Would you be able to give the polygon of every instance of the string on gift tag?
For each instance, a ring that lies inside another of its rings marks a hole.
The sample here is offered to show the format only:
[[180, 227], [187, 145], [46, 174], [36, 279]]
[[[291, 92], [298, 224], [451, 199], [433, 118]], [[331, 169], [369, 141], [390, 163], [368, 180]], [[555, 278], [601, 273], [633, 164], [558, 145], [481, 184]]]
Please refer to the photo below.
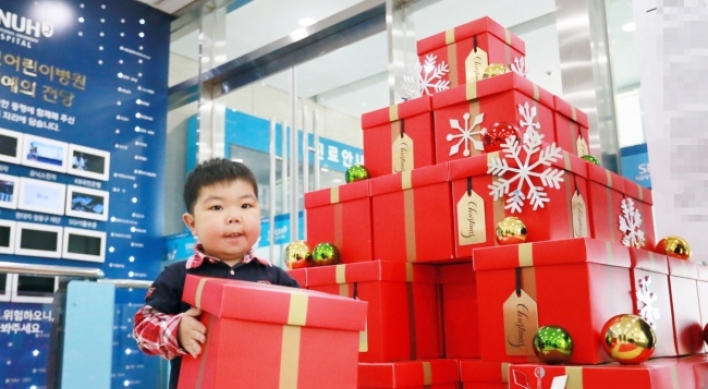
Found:
[[467, 179], [467, 195], [470, 196], [472, 195], [472, 179], [473, 178], [469, 177]]
[[520, 267], [516, 267], [515, 272], [515, 292], [518, 298], [521, 296], [522, 284], [522, 268]]
[[473, 50], [476, 54], [477, 52], [478, 46], [477, 35], [476, 35], [474, 36], [473, 37]]
[[405, 133], [405, 119], [400, 119], [400, 137], [403, 138]]

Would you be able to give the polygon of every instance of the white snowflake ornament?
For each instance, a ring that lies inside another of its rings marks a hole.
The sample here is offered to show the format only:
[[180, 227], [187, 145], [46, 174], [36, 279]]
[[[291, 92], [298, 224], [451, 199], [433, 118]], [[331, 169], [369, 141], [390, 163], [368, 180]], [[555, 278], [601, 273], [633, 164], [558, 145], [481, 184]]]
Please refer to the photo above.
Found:
[[633, 199], [623, 199], [621, 203], [622, 213], [619, 217], [620, 230], [624, 235], [621, 243], [625, 245], [640, 248], [645, 246], [645, 236], [643, 230], [641, 229], [642, 223], [642, 218], [640, 212], [635, 207]]
[[520, 126], [525, 130], [523, 135], [525, 140], [528, 133], [532, 132], [536, 132], [540, 130], [540, 123], [536, 122], [537, 108], [534, 106], [530, 106], [527, 101], [522, 105], [518, 103], [517, 109], [522, 118], [519, 122]]
[[[560, 183], [564, 181], [563, 170], [552, 167], [552, 163], [556, 161], [562, 157], [562, 150], [553, 143], [542, 148], [543, 135], [534, 130], [529, 130], [524, 136], [522, 146], [515, 136], [508, 137], [502, 147], [503, 158], [496, 156], [492, 158], [488, 164], [488, 174], [496, 175], [500, 178], [489, 186], [495, 201], [508, 194], [505, 209], [510, 209], [511, 213], [521, 212], [527, 198], [535, 210], [542, 207], [550, 201], [544, 189], [548, 187], [560, 189]], [[541, 186], [537, 186], [534, 182], [533, 177], [541, 181]], [[547, 167], [541, 172], [538, 168], [542, 165]], [[509, 173], [514, 175], [510, 178], [504, 178]], [[516, 188], [512, 190], [511, 186], [516, 182]], [[507, 160], [512, 161], [514, 165], [510, 166]], [[525, 184], [528, 189], [524, 191]]]
[[443, 60], [440, 64], [436, 64], [437, 56], [431, 54], [427, 54], [423, 65], [420, 61], [416, 63], [414, 74], [404, 75], [402, 89], [405, 98], [410, 99], [420, 97], [424, 95], [432, 95], [432, 93], [439, 92], [450, 88], [450, 80], [443, 79], [449, 72], [448, 64]]
[[650, 290], [651, 280], [651, 276], [646, 276], [638, 280], [638, 287], [636, 291], [636, 296], [637, 302], [643, 304], [639, 311], [639, 315], [651, 326], [656, 329], [657, 322], [660, 318], [660, 313], [658, 308], [654, 305], [657, 301], [657, 295]]
[[526, 77], [528, 72], [526, 66], [525, 57], [516, 57], [511, 65], [511, 70], [516, 73], [524, 77]]
[[464, 127], [460, 125], [460, 121], [457, 119], [450, 119], [450, 126], [452, 130], [457, 130], [460, 134], [448, 134], [446, 138], [447, 142], [451, 142], [458, 138], [460, 140], [455, 144], [451, 146], [449, 157], [459, 153], [460, 147], [464, 142], [464, 147], [463, 156], [467, 158], [470, 154], [470, 150], [469, 146], [471, 142], [475, 150], [484, 150], [483, 141], [474, 139], [474, 136], [482, 136], [486, 133], [486, 129], [483, 128], [476, 131], [474, 129], [478, 127], [483, 121], [484, 117], [484, 113], [477, 115], [471, 125], [469, 124], [470, 114], [466, 112], [463, 116], [464, 123]]

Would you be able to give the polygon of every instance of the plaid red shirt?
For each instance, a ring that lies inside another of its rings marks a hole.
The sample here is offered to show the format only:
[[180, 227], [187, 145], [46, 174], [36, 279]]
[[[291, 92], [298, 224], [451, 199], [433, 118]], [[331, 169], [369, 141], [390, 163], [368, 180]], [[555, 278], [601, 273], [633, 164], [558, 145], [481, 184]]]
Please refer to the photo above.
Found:
[[[145, 305], [135, 314], [133, 336], [141, 350], [148, 355], [159, 355], [167, 359], [171, 359], [188, 354], [180, 346], [178, 340], [178, 330], [183, 313], [175, 314], [168, 314], [160, 312], [149, 305]], [[199, 243], [195, 248], [195, 254], [186, 261], [186, 269], [194, 269], [200, 267], [206, 261], [213, 263], [219, 263], [220, 259], [203, 254], [203, 246]], [[256, 257], [252, 248], [244, 257], [241, 263], [246, 264], [255, 261], [267, 266], [273, 265], [267, 260]], [[153, 292], [155, 288], [149, 288], [146, 298]]]

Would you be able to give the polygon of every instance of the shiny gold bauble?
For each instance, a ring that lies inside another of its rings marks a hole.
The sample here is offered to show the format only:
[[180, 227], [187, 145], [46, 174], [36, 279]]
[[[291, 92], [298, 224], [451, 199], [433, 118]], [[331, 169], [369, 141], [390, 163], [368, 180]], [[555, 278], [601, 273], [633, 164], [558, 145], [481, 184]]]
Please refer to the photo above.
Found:
[[590, 155], [585, 155], [581, 157], [581, 158], [588, 162], [596, 165], [601, 166], [599, 159], [594, 156]]
[[570, 358], [573, 350], [573, 342], [569, 333], [563, 328], [556, 326], [545, 326], [540, 328], [534, 337], [533, 344], [534, 353], [542, 361], [548, 364], [558, 364], [567, 362]]
[[500, 245], [524, 243], [526, 239], [527, 230], [523, 222], [518, 217], [506, 217], [498, 223], [495, 231], [497, 240]]
[[603, 348], [613, 360], [623, 364], [639, 364], [649, 359], [654, 351], [656, 343], [656, 335], [652, 327], [640, 316], [628, 314], [621, 314], [613, 317], [607, 321], [601, 332], [602, 338], [601, 342]]
[[499, 75], [504, 74], [509, 72], [509, 68], [505, 65], [500, 63], [494, 63], [496, 64], [491, 64], [484, 69], [482, 78], [484, 79], [490, 78]]
[[310, 244], [305, 241], [298, 240], [290, 243], [285, 247], [284, 254], [284, 259], [286, 266], [290, 269], [297, 269], [310, 266], [310, 262], [312, 258], [312, 252]]
[[324, 266], [337, 264], [339, 262], [340, 256], [337, 248], [333, 245], [329, 243], [324, 242], [317, 245], [314, 249], [312, 253], [312, 260], [313, 266]]
[[346, 170], [345, 175], [345, 179], [346, 183], [350, 183], [358, 181], [365, 180], [369, 178], [369, 173], [367, 169], [362, 165], [353, 165]]
[[681, 237], [675, 236], [669, 236], [660, 240], [657, 244], [656, 251], [660, 253], [664, 253], [670, 256], [685, 260], [689, 259], [692, 253], [689, 245], [687, 241]]

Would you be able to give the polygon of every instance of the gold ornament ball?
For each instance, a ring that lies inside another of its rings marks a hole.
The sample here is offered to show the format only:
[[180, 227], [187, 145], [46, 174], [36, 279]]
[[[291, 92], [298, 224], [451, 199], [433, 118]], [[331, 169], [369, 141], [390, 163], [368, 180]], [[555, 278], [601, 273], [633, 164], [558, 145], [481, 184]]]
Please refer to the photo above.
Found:
[[649, 359], [654, 351], [656, 343], [656, 335], [652, 327], [640, 316], [628, 314], [621, 314], [613, 317], [606, 322], [601, 332], [603, 337], [601, 341], [603, 349], [607, 352], [610, 357], [621, 364], [639, 364]]
[[685, 260], [688, 260], [691, 256], [692, 252], [688, 243], [685, 239], [677, 236], [669, 236], [660, 240], [657, 244], [656, 251], [662, 253], [664, 253], [670, 256]]
[[581, 158], [590, 163], [594, 164], [598, 166], [601, 166], [599, 159], [594, 156], [590, 155], [585, 155], [581, 157]]
[[496, 64], [491, 64], [484, 69], [482, 78], [485, 79], [504, 74], [509, 72], [509, 68], [505, 65], [500, 63], [494, 63]]
[[573, 350], [573, 342], [569, 333], [563, 328], [556, 326], [545, 326], [540, 328], [534, 337], [533, 344], [534, 352], [539, 359], [545, 363], [550, 364], [558, 364], [567, 362], [571, 357]]
[[286, 264], [289, 269], [296, 269], [308, 267], [312, 258], [312, 252], [310, 244], [306, 241], [298, 240], [290, 243], [285, 247], [284, 254], [284, 259]]
[[313, 266], [324, 266], [337, 264], [339, 262], [340, 256], [337, 248], [333, 245], [329, 243], [324, 242], [317, 245], [314, 249], [312, 253], [312, 258]]
[[496, 239], [500, 245], [525, 243], [526, 239], [527, 230], [523, 222], [518, 217], [506, 217], [497, 224], [496, 231]]
[[350, 183], [358, 181], [365, 180], [369, 178], [369, 174], [367, 169], [362, 165], [353, 165], [346, 170], [345, 175], [345, 179], [346, 183]]

